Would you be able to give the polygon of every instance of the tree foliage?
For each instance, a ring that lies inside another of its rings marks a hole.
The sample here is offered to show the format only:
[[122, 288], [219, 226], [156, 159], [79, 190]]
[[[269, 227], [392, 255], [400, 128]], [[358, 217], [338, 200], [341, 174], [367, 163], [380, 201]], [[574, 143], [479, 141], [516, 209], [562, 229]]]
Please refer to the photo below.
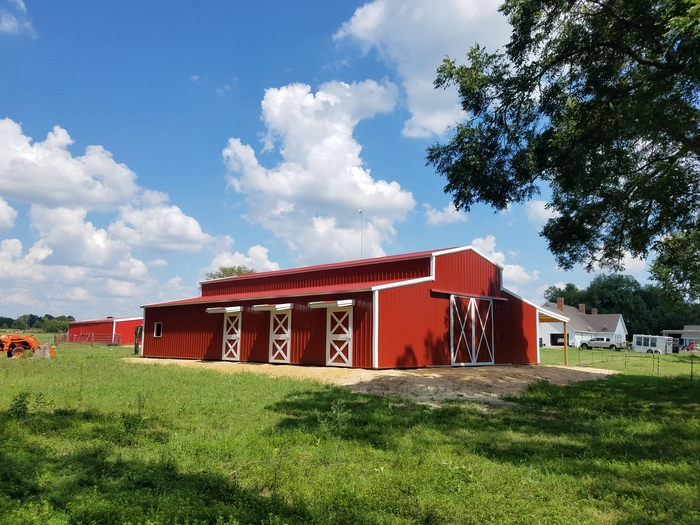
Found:
[[512, 36], [504, 52], [489, 53], [477, 45], [470, 50], [464, 66], [447, 57], [438, 69], [435, 87], [456, 87], [468, 119], [457, 125], [453, 137], [446, 143], [431, 146], [426, 161], [447, 179], [445, 193], [450, 193], [457, 209], [468, 210], [476, 203], [485, 203], [498, 210], [530, 199], [545, 188], [552, 193], [547, 205], [552, 214], [542, 232], [559, 265], [567, 270], [580, 262], [590, 269], [600, 266], [621, 270], [624, 256], [646, 257], [660, 239], [698, 229], [696, 209], [700, 200], [700, 3], [694, 0], [508, 0], [500, 7], [512, 26]]
[[650, 272], [653, 278], [669, 295], [685, 297], [694, 300], [700, 299], [700, 227], [696, 227], [689, 231], [665, 238], [657, 246], [657, 258], [650, 268]]
[[247, 267], [242, 265], [236, 265], [234, 266], [220, 266], [216, 271], [208, 272], [205, 276], [205, 280], [210, 280], [222, 278], [227, 277], [256, 273], [256, 270]]

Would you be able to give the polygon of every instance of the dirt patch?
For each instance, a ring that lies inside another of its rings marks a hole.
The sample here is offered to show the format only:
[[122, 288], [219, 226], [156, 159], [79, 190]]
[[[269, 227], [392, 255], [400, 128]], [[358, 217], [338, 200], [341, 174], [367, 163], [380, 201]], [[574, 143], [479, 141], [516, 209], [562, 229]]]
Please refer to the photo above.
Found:
[[389, 396], [397, 396], [417, 402], [437, 405], [447, 400], [462, 399], [484, 402], [499, 402], [504, 395], [518, 395], [529, 384], [539, 380], [546, 380], [554, 384], [562, 385], [580, 381], [597, 380], [618, 372], [609, 370], [539, 365], [444, 368], [428, 368], [404, 370], [375, 370], [289, 365], [282, 365], [177, 359], [134, 358], [124, 358], [131, 362], [150, 364], [173, 365], [214, 370], [225, 373], [250, 372], [264, 374], [274, 377], [288, 377], [313, 380], [334, 385], [348, 387], [351, 391]]

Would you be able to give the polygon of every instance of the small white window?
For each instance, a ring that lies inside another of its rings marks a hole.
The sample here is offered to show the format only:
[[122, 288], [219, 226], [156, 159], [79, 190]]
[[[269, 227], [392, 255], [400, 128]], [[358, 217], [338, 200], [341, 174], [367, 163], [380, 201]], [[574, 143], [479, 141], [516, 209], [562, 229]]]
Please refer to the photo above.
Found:
[[154, 338], [158, 338], [162, 337], [162, 322], [156, 322], [154, 326]]

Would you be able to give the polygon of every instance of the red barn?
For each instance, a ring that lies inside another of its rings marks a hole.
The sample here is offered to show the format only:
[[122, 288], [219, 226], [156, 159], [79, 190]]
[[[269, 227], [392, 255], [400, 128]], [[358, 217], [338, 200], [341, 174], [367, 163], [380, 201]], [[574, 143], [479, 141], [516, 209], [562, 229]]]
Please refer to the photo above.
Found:
[[201, 296], [169, 302], [145, 305], [142, 355], [152, 357], [239, 361], [368, 368], [401, 368], [503, 364], [527, 364], [539, 362], [538, 307], [502, 288], [502, 268], [468, 246], [436, 251], [431, 251], [238, 276], [201, 282]]
[[121, 318], [108, 317], [103, 319], [86, 320], [70, 322], [68, 328], [68, 340], [72, 342], [89, 342], [97, 344], [134, 345], [135, 341], [135, 328], [143, 324], [143, 317]]

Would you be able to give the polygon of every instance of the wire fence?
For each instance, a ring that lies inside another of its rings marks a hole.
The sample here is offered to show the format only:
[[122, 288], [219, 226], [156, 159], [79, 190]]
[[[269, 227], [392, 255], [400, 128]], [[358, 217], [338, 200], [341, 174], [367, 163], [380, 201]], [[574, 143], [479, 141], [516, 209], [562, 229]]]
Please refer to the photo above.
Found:
[[[640, 353], [628, 350], [624, 351], [611, 351], [607, 349], [595, 349], [583, 350], [575, 348], [568, 348], [568, 366], [572, 366], [602, 368], [636, 374], [666, 376], [684, 376], [695, 380], [700, 372], [700, 356], [697, 352], [683, 351], [676, 354], [654, 354]], [[543, 348], [541, 352], [541, 364], [560, 365], [565, 365], [564, 348]]]

